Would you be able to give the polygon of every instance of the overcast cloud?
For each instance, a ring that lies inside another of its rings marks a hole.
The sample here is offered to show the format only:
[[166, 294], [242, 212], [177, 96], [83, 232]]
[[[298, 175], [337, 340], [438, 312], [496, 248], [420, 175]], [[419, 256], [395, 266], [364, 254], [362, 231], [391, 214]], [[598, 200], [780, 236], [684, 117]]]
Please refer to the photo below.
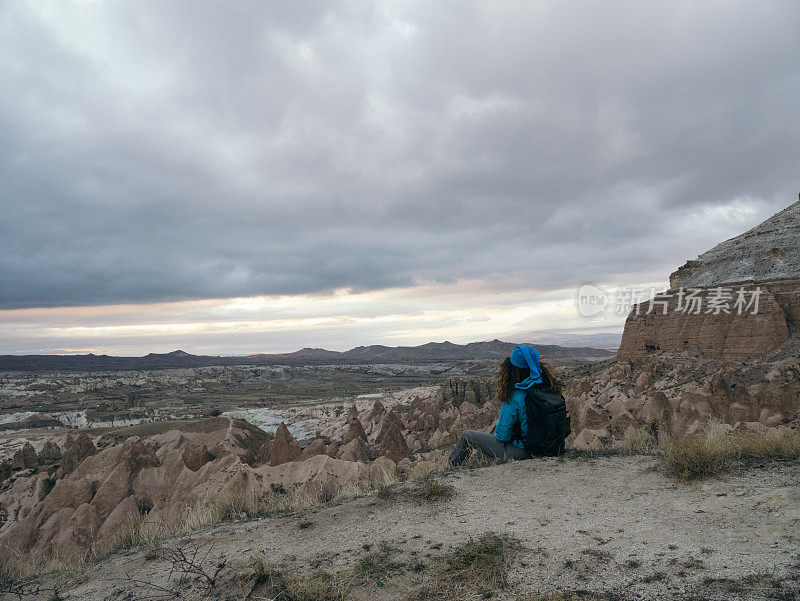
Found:
[[474, 281], [491, 289], [562, 290], [588, 282], [623, 283], [663, 279], [684, 260], [753, 225], [797, 198], [800, 157], [800, 4], [794, 1], [752, 2], [321, 2], [0, 2], [0, 309], [51, 307], [372, 290]]

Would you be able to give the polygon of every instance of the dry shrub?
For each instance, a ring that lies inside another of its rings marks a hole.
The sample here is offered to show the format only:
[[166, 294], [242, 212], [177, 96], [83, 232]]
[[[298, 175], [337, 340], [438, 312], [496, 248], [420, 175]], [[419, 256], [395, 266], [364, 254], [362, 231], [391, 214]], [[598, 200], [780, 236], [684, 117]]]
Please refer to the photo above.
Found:
[[455, 494], [455, 489], [452, 485], [440, 483], [433, 476], [429, 475], [416, 480], [412, 483], [396, 483], [382, 486], [377, 490], [377, 494], [381, 499], [390, 500], [409, 500], [419, 503], [429, 503], [431, 504], [452, 499]]
[[658, 451], [659, 445], [658, 437], [647, 430], [642, 428], [633, 429], [629, 428], [623, 435], [622, 440], [618, 443], [617, 448], [621, 454], [637, 455], [646, 454], [652, 454]]
[[431, 477], [425, 477], [419, 481], [411, 491], [411, 497], [415, 500], [422, 503], [433, 503], [450, 500], [455, 496], [455, 488], [449, 484], [444, 484]]
[[593, 459], [603, 457], [616, 456], [624, 454], [629, 454], [624, 452], [619, 448], [615, 446], [608, 446], [601, 449], [594, 449], [567, 447], [564, 453], [561, 457], [565, 459]]
[[379, 586], [383, 586], [387, 580], [398, 573], [403, 567], [404, 563], [395, 561], [394, 556], [400, 551], [388, 542], [382, 541], [376, 550], [368, 552], [361, 556], [354, 565], [352, 571], [352, 577], [355, 582], [365, 584], [372, 582]]
[[173, 529], [166, 528], [162, 523], [149, 520], [145, 516], [130, 516], [127, 521], [116, 530], [116, 534], [102, 545], [96, 542], [93, 544], [89, 559], [100, 559], [112, 551], [118, 549], [131, 548], [143, 545], [153, 547], [166, 538], [176, 533]]
[[704, 433], [680, 436], [665, 442], [662, 449], [663, 464], [668, 473], [686, 481], [701, 479], [720, 473], [736, 465], [751, 461], [800, 460], [800, 435], [793, 433], [780, 433], [770, 432], [760, 433], [738, 432], [728, 432], [717, 424], [710, 424]]
[[266, 598], [276, 601], [339, 601], [343, 599], [346, 591], [346, 586], [341, 577], [335, 574], [320, 570], [308, 573], [301, 572], [295, 565], [277, 566], [268, 562], [262, 555], [258, 554], [251, 557], [250, 561], [244, 566], [239, 578], [241, 588], [246, 591], [246, 598], [251, 597], [256, 589], [263, 590]]
[[457, 599], [472, 594], [489, 595], [508, 585], [508, 575], [513, 552], [518, 545], [516, 540], [506, 534], [486, 533], [476, 540], [472, 538], [465, 544], [454, 549], [436, 563], [432, 569], [429, 583], [409, 594], [408, 601], [422, 601], [432, 599]]

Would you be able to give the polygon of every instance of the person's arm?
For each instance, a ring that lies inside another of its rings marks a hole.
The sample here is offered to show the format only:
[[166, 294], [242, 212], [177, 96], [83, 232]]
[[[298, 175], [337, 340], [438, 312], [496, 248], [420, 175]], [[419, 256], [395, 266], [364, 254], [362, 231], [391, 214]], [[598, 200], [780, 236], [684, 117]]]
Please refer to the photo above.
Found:
[[516, 414], [514, 408], [511, 403], [505, 402], [501, 406], [497, 423], [494, 430], [494, 435], [497, 440], [501, 442], [510, 442], [512, 437], [512, 431], [516, 418]]

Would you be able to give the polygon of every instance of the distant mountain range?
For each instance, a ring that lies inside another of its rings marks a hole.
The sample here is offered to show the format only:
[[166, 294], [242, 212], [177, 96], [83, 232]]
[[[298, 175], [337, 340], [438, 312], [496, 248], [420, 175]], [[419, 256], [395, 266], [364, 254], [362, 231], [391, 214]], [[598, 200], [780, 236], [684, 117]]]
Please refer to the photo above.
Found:
[[505, 341], [514, 342], [520, 340], [532, 340], [539, 344], [556, 345], [571, 347], [586, 347], [604, 349], [615, 350], [619, 347], [622, 336], [622, 332], [604, 332], [588, 334], [580, 334], [572, 332], [555, 330], [553, 331], [537, 331], [527, 332], [505, 337]]
[[[342, 352], [313, 348], [305, 348], [295, 352], [278, 354], [258, 354], [246, 356], [207, 356], [193, 355], [180, 350], [162, 354], [151, 353], [142, 357], [120, 357], [90, 354], [78, 355], [0, 355], [0, 371], [25, 371], [48, 370], [71, 371], [102, 371], [183, 368], [234, 365], [352, 365], [396, 363], [401, 364], [419, 364], [462, 361], [499, 360], [510, 355], [516, 343], [494, 340], [461, 345], [448, 342], [408, 346], [389, 347], [381, 345], [361, 346]], [[613, 357], [614, 353], [608, 350], [586, 347], [568, 347], [553, 345], [536, 345], [542, 356], [556, 364], [567, 364], [598, 361]]]

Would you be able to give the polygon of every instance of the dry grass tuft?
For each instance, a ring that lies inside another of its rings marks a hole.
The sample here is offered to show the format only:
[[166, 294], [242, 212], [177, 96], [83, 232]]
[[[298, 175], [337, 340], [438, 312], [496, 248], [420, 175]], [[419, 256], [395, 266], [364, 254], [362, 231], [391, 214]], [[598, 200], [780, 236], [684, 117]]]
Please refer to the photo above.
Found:
[[421, 504], [424, 503], [431, 504], [446, 501], [452, 499], [455, 495], [455, 487], [449, 484], [442, 483], [435, 479], [432, 475], [428, 475], [411, 483], [396, 483], [380, 487], [377, 491], [377, 496], [382, 499], [389, 500], [407, 499]]
[[637, 429], [630, 429], [626, 430], [621, 441], [618, 444], [618, 449], [621, 454], [635, 455], [648, 454], [653, 454], [659, 451], [659, 441], [658, 436], [643, 428]]
[[774, 574], [768, 573], [755, 573], [735, 578], [721, 578], [707, 577], [702, 580], [702, 591], [710, 597], [735, 598], [759, 598], [791, 601], [800, 598], [800, 586], [798, 582], [800, 578], [795, 574], [789, 574], [785, 577], [778, 577]]
[[246, 593], [244, 598], [252, 598], [255, 591], [264, 592], [259, 598], [271, 599], [275, 601], [339, 601], [344, 598], [346, 587], [340, 576], [321, 570], [308, 573], [301, 572], [295, 565], [277, 566], [270, 563], [261, 555], [254, 555], [244, 567], [239, 577], [240, 586]]
[[399, 550], [386, 541], [382, 541], [376, 550], [367, 552], [359, 558], [353, 567], [352, 572], [352, 577], [355, 582], [365, 584], [372, 582], [378, 586], [382, 586], [392, 577], [400, 572], [405, 565], [401, 562], [397, 562], [394, 558]]
[[508, 585], [508, 574], [512, 558], [512, 553], [518, 544], [511, 536], [492, 533], [486, 533], [476, 540], [471, 539], [463, 545], [454, 549], [434, 565], [428, 584], [410, 593], [407, 599], [411, 601], [421, 601], [431, 599], [454, 599], [469, 594], [488, 595]]
[[663, 464], [668, 473], [682, 480], [689, 481], [709, 477], [724, 471], [738, 464], [755, 461], [800, 460], [800, 435], [796, 434], [726, 432], [715, 424], [711, 424], [705, 433], [683, 436], [666, 441], [662, 449]]
[[607, 595], [598, 596], [593, 593], [585, 591], [559, 591], [555, 592], [539, 592], [518, 597], [517, 601], [598, 601], [609, 598]]
[[409, 495], [417, 501], [423, 503], [433, 503], [450, 500], [455, 496], [455, 488], [449, 484], [444, 484], [431, 477], [425, 477], [416, 484]]

